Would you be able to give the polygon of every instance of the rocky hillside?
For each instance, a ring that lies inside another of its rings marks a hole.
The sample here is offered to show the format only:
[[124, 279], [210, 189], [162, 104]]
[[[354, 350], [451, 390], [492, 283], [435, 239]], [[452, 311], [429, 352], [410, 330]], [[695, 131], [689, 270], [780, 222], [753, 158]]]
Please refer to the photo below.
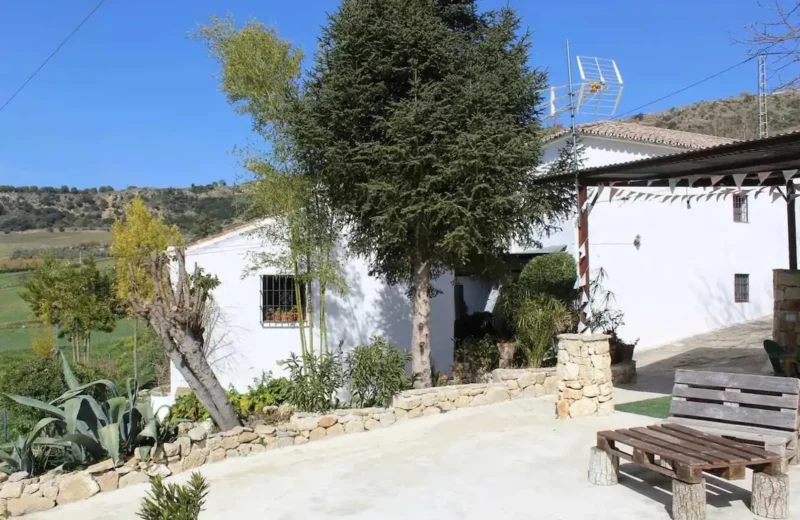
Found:
[[170, 188], [162, 189], [130, 187], [124, 190], [115, 190], [109, 186], [79, 190], [73, 187], [30, 187], [0, 186], [0, 232], [6, 233], [39, 229], [46, 229], [54, 231], [93, 229], [108, 229], [116, 218], [122, 215], [126, 204], [137, 195], [141, 196], [150, 209], [162, 216], [167, 222], [176, 224], [188, 237], [201, 237], [215, 232], [236, 219], [242, 192], [240, 188], [229, 187], [223, 182], [187, 188]]
[[[732, 98], [710, 101], [705, 101], [681, 107], [675, 107], [666, 111], [634, 115], [630, 120], [641, 124], [664, 128], [680, 130], [739, 139], [752, 139], [758, 137], [758, 101], [755, 95], [746, 92]], [[770, 135], [800, 129], [800, 90], [785, 91], [768, 96], [768, 118]]]

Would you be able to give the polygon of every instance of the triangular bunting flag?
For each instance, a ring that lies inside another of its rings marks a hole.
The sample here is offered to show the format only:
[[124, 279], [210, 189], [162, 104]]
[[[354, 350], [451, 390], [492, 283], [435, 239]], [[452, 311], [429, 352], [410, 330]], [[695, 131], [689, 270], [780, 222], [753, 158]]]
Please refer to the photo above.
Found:
[[758, 173], [759, 184], [763, 184], [763, 182], [769, 178], [771, 174], [771, 172], [760, 172], [762, 173]]
[[715, 176], [711, 176], [711, 183], [712, 187], [716, 185], [718, 183], [724, 178], [724, 175], [719, 175]]
[[604, 189], [604, 187], [605, 186], [601, 185], [597, 188], [597, 191], [593, 200], [599, 200], [599, 198], [601, 195]]
[[706, 195], [706, 201], [709, 201], [715, 194], [713, 192]]
[[776, 191], [776, 192], [772, 194], [772, 202], [774, 202], [780, 198], [782, 198], [782, 194], [781, 193]]
[[698, 181], [701, 177], [700, 175], [693, 175], [688, 177], [688, 183], [689, 187], [691, 187], [695, 184], [694, 183]]
[[676, 178], [671, 178], [667, 180], [670, 188], [670, 192], [674, 192], [676, 186], [680, 179]]
[[798, 170], [796, 169], [792, 169], [794, 170], [783, 170], [783, 174], [784, 178], [787, 183], [793, 176], [797, 174]]
[[741, 188], [745, 179], [747, 175], [748, 174], [733, 174], [732, 176], [737, 187]]
[[586, 245], [585, 243], [580, 245], [578, 250], [579, 256], [579, 258], [584, 258], [582, 257], [586, 256]]
[[645, 199], [645, 201], [649, 200], [655, 196], [652, 194], [646, 194]]
[[646, 194], [642, 192], [637, 192], [633, 200], [637, 200], [642, 197], [646, 196]]
[[762, 187], [757, 190], [755, 190], [754, 197], [754, 199], [757, 199], [759, 195], [763, 192], [765, 188]]
[[680, 195], [676, 195], [671, 198], [670, 203], [674, 202], [682, 197]]
[[771, 197], [776, 190], [776, 186], [771, 186], [768, 193]]
[[609, 202], [611, 201], [619, 190], [616, 188], [610, 188], [609, 193]]

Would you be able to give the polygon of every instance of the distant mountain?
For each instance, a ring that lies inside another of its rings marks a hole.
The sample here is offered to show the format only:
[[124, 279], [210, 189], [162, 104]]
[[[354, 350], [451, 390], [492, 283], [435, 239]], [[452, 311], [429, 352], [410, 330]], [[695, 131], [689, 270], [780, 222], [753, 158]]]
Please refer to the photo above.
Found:
[[[757, 138], [759, 121], [757, 96], [749, 93], [743, 93], [737, 96], [725, 99], [700, 102], [680, 107], [675, 107], [665, 111], [646, 114], [639, 114], [627, 119], [642, 124], [657, 127], [680, 130], [744, 140]], [[786, 92], [771, 94], [767, 98], [769, 136], [800, 129], [800, 90], [791, 90]]]
[[6, 233], [38, 229], [49, 229], [55, 231], [70, 229], [109, 229], [115, 219], [121, 216], [127, 203], [137, 195], [141, 196], [149, 208], [170, 223], [176, 224], [188, 238], [197, 238], [216, 232], [223, 226], [236, 220], [238, 206], [243, 197], [242, 188], [226, 186], [224, 182], [207, 185], [164, 189], [130, 187], [124, 190], [115, 190], [109, 186], [80, 190], [66, 186], [58, 187], [26, 187], [0, 186], [0, 232]]

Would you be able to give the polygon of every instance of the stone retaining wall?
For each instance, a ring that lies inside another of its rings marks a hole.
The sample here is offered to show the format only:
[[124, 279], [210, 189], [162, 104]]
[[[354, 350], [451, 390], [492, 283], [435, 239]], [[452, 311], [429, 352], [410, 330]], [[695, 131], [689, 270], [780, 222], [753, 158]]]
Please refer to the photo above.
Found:
[[611, 360], [608, 336], [604, 334], [560, 334], [558, 338], [557, 370], [559, 395], [556, 409], [557, 417], [565, 419], [578, 417], [610, 414], [614, 411]]
[[97, 494], [147, 482], [155, 475], [167, 476], [195, 469], [203, 465], [231, 458], [247, 456], [283, 447], [301, 445], [313, 441], [388, 427], [414, 418], [445, 413], [461, 408], [486, 405], [518, 398], [554, 394], [558, 392], [554, 369], [495, 370], [492, 374], [493, 383], [457, 385], [405, 391], [396, 396], [391, 408], [344, 409], [322, 414], [294, 413], [288, 421], [275, 425], [262, 424], [251, 427], [238, 427], [227, 432], [215, 433], [212, 421], [180, 424], [177, 442], [164, 444], [150, 457], [145, 450], [137, 449], [133, 457], [118, 466], [108, 459], [79, 472], [66, 473], [56, 470], [31, 479], [24, 474], [5, 475], [0, 472], [0, 515], [16, 516], [51, 509], [58, 505], [85, 499]]
[[800, 352], [800, 271], [796, 270], [776, 269], [773, 272], [773, 329], [772, 333], [774, 341], [783, 346], [791, 353]]
[[634, 384], [637, 382], [636, 361], [627, 362], [611, 365], [612, 382], [614, 386], [628, 384]]

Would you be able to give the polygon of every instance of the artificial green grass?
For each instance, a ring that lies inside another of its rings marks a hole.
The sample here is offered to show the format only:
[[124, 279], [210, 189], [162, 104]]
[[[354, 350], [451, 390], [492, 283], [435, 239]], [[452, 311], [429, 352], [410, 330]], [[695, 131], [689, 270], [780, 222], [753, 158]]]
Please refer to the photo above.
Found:
[[640, 401], [632, 402], [618, 405], [614, 408], [618, 411], [658, 418], [668, 418], [670, 415], [670, 408], [671, 396], [662, 396], [664, 397], [653, 398]]

